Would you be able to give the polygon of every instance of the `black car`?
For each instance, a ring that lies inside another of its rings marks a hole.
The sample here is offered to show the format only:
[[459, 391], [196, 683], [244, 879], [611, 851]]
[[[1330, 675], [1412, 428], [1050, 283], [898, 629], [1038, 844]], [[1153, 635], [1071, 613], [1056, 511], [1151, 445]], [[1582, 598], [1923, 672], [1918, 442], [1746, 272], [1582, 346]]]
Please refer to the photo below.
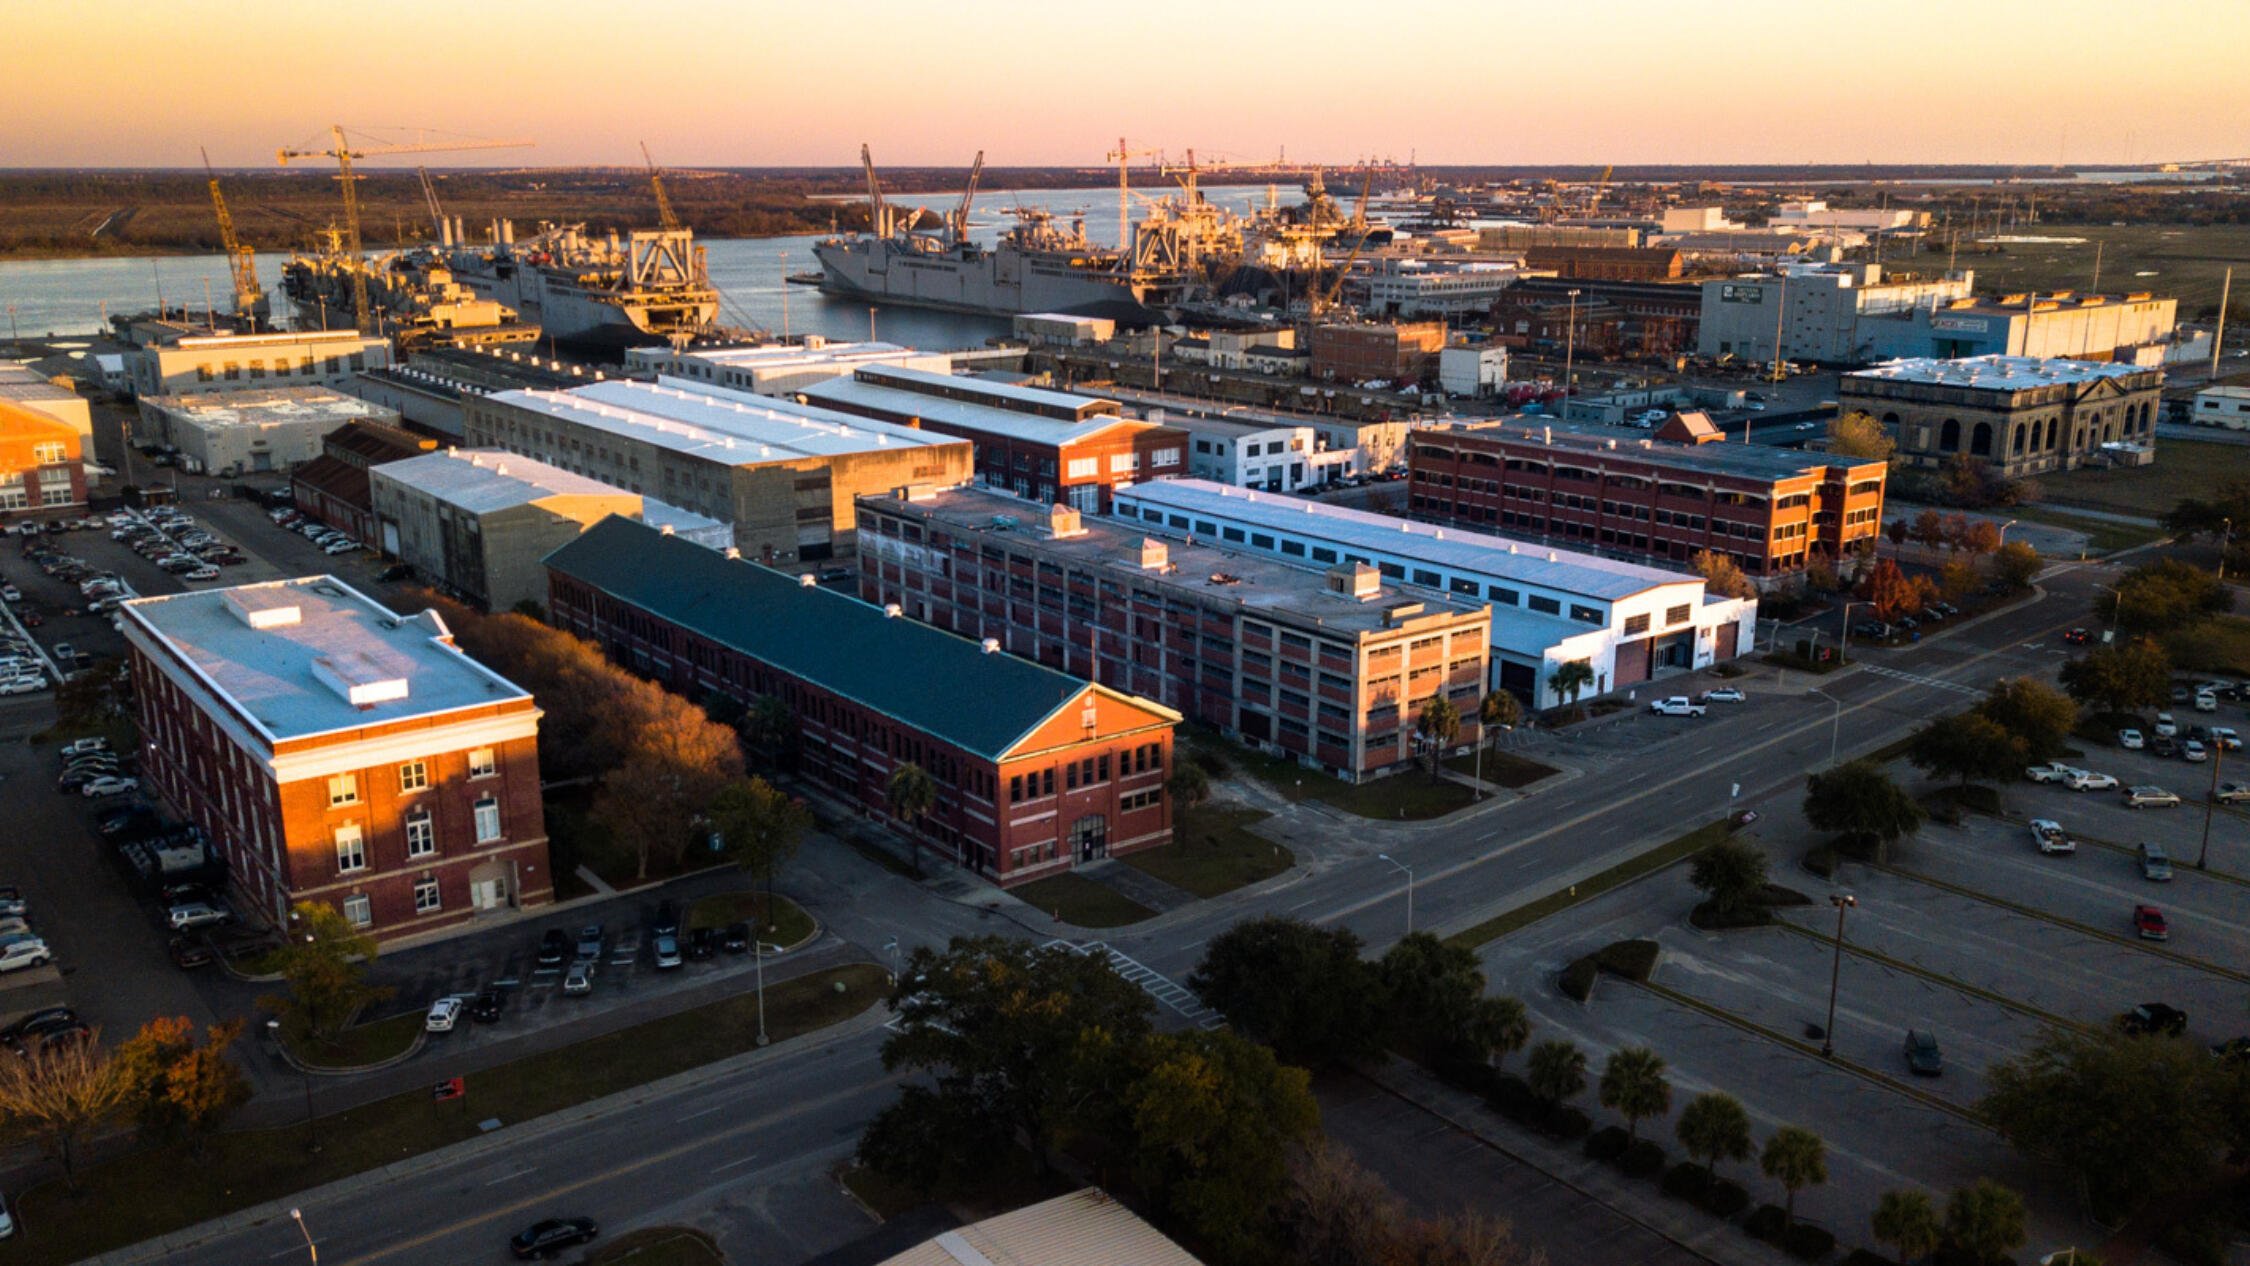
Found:
[[168, 952], [175, 966], [183, 970], [190, 970], [210, 964], [216, 960], [216, 953], [208, 944], [198, 940], [175, 936], [168, 942]]
[[547, 930], [540, 943], [536, 960], [538, 965], [544, 967], [556, 967], [562, 965], [570, 955], [572, 944], [569, 934], [557, 928]]
[[656, 915], [651, 927], [652, 934], [658, 936], [677, 935], [679, 931], [678, 908], [674, 901], [667, 899], [660, 902]]
[[97, 830], [105, 839], [124, 840], [139, 838], [157, 829], [161, 824], [161, 819], [152, 809], [144, 805], [134, 805], [106, 811], [97, 818]]
[[1916, 1075], [1925, 1076], [1937, 1076], [1942, 1074], [1943, 1067], [1941, 1050], [1934, 1034], [1928, 1031], [1910, 1030], [1906, 1035], [1904, 1046], [1904, 1057], [1910, 1071]]
[[520, 1260], [549, 1257], [560, 1250], [588, 1243], [596, 1237], [598, 1229], [594, 1220], [585, 1218], [542, 1219], [511, 1237], [510, 1247], [515, 1257]]
[[689, 959], [699, 961], [711, 958], [717, 950], [719, 938], [717, 930], [709, 927], [701, 927], [693, 930], [686, 943], [686, 954]]
[[721, 939], [722, 949], [731, 954], [739, 954], [748, 953], [751, 948], [751, 928], [747, 922], [736, 922], [729, 925], [724, 929]]
[[504, 994], [498, 989], [489, 987], [478, 992], [468, 1006], [468, 1013], [472, 1020], [481, 1023], [493, 1023], [499, 1019], [504, 1009]]
[[2164, 1003], [2146, 1003], [2138, 1006], [2118, 1017], [2116, 1024], [2119, 1030], [2130, 1035], [2145, 1035], [2168, 1036], [2183, 1033], [2189, 1019], [2186, 1013]]
[[2150, 737], [2148, 741], [2148, 750], [2157, 756], [2168, 758], [2178, 756], [2180, 748], [2176, 739], [2167, 735], [2158, 734]]
[[46, 1032], [68, 1027], [79, 1022], [78, 1016], [72, 1008], [67, 1006], [54, 1006], [35, 1011], [16, 1020], [0, 1030], [0, 1042], [5, 1042], [12, 1047], [19, 1045], [27, 1038]]

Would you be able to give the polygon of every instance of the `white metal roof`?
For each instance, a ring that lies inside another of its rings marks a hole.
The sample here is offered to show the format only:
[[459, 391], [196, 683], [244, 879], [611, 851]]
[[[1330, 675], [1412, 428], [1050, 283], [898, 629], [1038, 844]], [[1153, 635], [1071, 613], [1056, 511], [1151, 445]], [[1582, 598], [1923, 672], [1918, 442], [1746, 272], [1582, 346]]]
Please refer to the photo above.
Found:
[[1663, 585], [1702, 583], [1696, 577], [1634, 563], [1527, 544], [1454, 527], [1442, 527], [1282, 494], [1264, 493], [1197, 479], [1173, 479], [1139, 484], [1115, 491], [1119, 513], [1132, 502], [1316, 537], [1371, 555], [1399, 555], [1462, 571], [1604, 600], [1616, 600]]
[[631, 496], [627, 490], [530, 458], [495, 449], [444, 449], [372, 467], [371, 472], [422, 491], [444, 502], [473, 513], [486, 513], [556, 495]]
[[996, 381], [984, 378], [970, 378], [901, 366], [877, 365], [860, 370], [861, 376], [872, 382], [912, 389], [919, 387], [972, 392], [986, 399], [1075, 412], [1091, 406], [1103, 406], [1106, 412], [1116, 413], [1116, 403], [1104, 397]]
[[[965, 402], [853, 378], [840, 378], [804, 387], [800, 393], [814, 404], [830, 403], [846, 410], [856, 405], [915, 416], [929, 423], [953, 426], [967, 431], [1044, 444], [1064, 445], [1079, 442], [1117, 427], [1144, 429], [1154, 424], [1135, 421], [1116, 415], [1104, 415], [1077, 422], [1024, 413], [1002, 407]], [[977, 379], [976, 386], [1004, 392], [1027, 390]]]
[[613, 379], [566, 391], [522, 389], [493, 394], [489, 399], [596, 430], [712, 460], [738, 465], [830, 457], [895, 447], [929, 447], [962, 442], [958, 439], [783, 400], [671, 380], [658, 384]]
[[881, 1262], [877, 1266], [1202, 1266], [1199, 1260], [1107, 1194], [1095, 1188], [1088, 1188], [949, 1231]]
[[769, 368], [774, 366], [824, 364], [917, 354], [913, 349], [887, 342], [829, 344], [816, 348], [793, 344], [786, 344], [686, 350], [677, 354], [679, 359], [691, 359], [731, 367]]
[[388, 408], [320, 386], [288, 386], [246, 391], [180, 395], [148, 400], [149, 405], [178, 419], [206, 429], [241, 426], [260, 427], [289, 424], [314, 424], [328, 428], [363, 419], [396, 419], [396, 412]]
[[1892, 360], [1852, 373], [1849, 377], [2015, 391], [2060, 384], [2082, 384], [2102, 379], [2117, 379], [2153, 372], [2149, 367], [2120, 363], [1999, 355], [1960, 358], [1905, 358]]

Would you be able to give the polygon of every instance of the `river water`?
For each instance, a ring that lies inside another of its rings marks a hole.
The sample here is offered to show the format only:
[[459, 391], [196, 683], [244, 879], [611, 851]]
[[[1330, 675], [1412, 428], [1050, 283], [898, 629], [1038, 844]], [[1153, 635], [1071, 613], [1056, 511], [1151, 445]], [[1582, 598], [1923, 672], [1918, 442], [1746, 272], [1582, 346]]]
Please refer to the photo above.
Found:
[[[224, 256], [213, 254], [0, 262], [0, 300], [15, 336], [91, 334], [103, 329], [105, 315], [153, 309], [157, 304], [202, 306], [206, 290], [224, 305], [230, 283]], [[810, 249], [820, 235], [720, 240], [705, 242], [709, 276], [726, 301], [721, 320], [734, 325], [754, 324], [776, 333], [816, 333], [840, 340], [863, 340], [871, 334], [868, 305], [824, 296], [812, 287], [785, 284], [785, 275], [818, 270]], [[1111, 245], [1116, 237], [1116, 189], [981, 191], [970, 236], [985, 243], [997, 239], [1011, 221], [1005, 209], [1018, 205], [1046, 210], [1061, 218], [1083, 216], [1089, 239]], [[872, 315], [873, 334], [887, 341], [936, 350], [975, 346], [1010, 329], [1008, 320], [885, 306]], [[1264, 202], [1268, 189], [1259, 186], [1206, 188], [1208, 200], [1240, 213]], [[260, 279], [286, 308], [278, 289], [286, 252], [263, 252], [256, 256]], [[950, 197], [901, 195], [898, 203], [941, 211], [955, 204]], [[1302, 200], [1298, 190], [1286, 187], [1277, 191], [1285, 203]]]

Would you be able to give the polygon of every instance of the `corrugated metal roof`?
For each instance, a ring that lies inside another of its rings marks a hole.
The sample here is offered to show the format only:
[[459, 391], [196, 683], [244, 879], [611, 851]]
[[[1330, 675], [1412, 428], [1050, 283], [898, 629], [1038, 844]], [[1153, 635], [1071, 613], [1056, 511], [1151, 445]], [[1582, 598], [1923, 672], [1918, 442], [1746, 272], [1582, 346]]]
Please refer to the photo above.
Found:
[[633, 520], [610, 516], [547, 557], [546, 567], [654, 615], [979, 755], [997, 759], [1090, 684], [1007, 653], [985, 653], [978, 642], [899, 616], [837, 591], [802, 584], [794, 577], [745, 560], [735, 560]]
[[1202, 1266], [1199, 1260], [1100, 1189], [1088, 1188], [959, 1228], [886, 1260], [879, 1266]]
[[1853, 379], [1884, 380], [1996, 390], [2015, 391], [2054, 385], [2073, 385], [2158, 372], [2155, 368], [2130, 364], [1995, 354], [1963, 358], [1905, 358], [1892, 360], [1846, 375]]
[[669, 380], [664, 385], [614, 379], [567, 391], [519, 390], [496, 393], [488, 399], [610, 434], [737, 465], [827, 457], [899, 447], [926, 447], [963, 442], [955, 438], [768, 397]]
[[373, 467], [374, 473], [472, 513], [486, 513], [557, 495], [619, 496], [632, 495], [627, 490], [532, 459], [494, 449], [447, 449]]
[[972, 432], [1049, 445], [1065, 445], [1079, 442], [1114, 428], [1147, 429], [1153, 425], [1109, 414], [1077, 422], [1028, 414], [999, 407], [953, 400], [852, 378], [839, 378], [803, 388], [800, 393], [810, 402], [856, 414], [863, 409], [894, 417], [916, 417], [929, 424], [949, 426]]

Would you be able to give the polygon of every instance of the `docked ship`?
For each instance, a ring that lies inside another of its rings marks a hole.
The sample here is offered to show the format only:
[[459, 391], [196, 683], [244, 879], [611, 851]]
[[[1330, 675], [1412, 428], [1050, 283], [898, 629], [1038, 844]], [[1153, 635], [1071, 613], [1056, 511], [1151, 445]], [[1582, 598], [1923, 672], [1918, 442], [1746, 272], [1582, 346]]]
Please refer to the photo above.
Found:
[[448, 262], [454, 277], [481, 296], [518, 312], [524, 322], [540, 326], [542, 337], [578, 348], [609, 350], [688, 339], [711, 331], [720, 313], [720, 296], [710, 283], [703, 248], [694, 243], [692, 229], [670, 228], [589, 236], [582, 225], [542, 224], [536, 233], [518, 242], [512, 220], [494, 221], [489, 245], [473, 247], [463, 241], [457, 219], [448, 235]]
[[354, 276], [363, 276], [374, 331], [395, 338], [403, 348], [440, 341], [464, 346], [536, 341], [542, 333], [536, 325], [523, 323], [514, 309], [480, 295], [456, 280], [446, 256], [435, 248], [423, 247], [356, 258], [343, 248], [340, 232], [330, 229], [324, 248], [293, 254], [283, 267], [283, 288], [302, 322], [316, 320], [322, 329], [351, 318], [355, 307]]

